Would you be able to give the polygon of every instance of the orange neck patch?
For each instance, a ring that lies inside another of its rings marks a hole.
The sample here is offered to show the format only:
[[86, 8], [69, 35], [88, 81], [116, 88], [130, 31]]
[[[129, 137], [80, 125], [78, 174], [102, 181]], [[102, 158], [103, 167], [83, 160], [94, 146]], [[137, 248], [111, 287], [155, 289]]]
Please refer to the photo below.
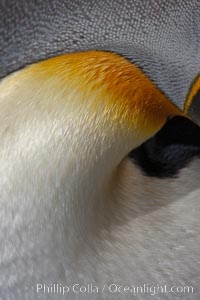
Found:
[[151, 135], [161, 127], [165, 122], [167, 117], [171, 115], [181, 115], [183, 114], [141, 71], [140, 69], [123, 57], [113, 53], [100, 51], [90, 51], [86, 52], [61, 55], [33, 65], [28, 68], [31, 73], [43, 78], [57, 78], [57, 85], [55, 81], [55, 88], [64, 89], [71, 87], [85, 95], [80, 100], [91, 98], [91, 96], [94, 100], [93, 106], [102, 102], [107, 111], [113, 109], [113, 118], [119, 120], [140, 131], [140, 133], [145, 132], [145, 135]]
[[198, 75], [192, 84], [187, 96], [186, 99], [184, 107], [184, 112], [187, 113], [194, 97], [196, 95], [200, 88], [200, 75]]

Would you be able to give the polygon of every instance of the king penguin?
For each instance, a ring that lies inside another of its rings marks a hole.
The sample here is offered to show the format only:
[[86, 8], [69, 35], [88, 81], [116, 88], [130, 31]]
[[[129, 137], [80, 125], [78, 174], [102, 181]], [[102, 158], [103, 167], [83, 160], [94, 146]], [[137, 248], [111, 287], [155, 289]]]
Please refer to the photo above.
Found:
[[168, 1], [160, 0], [156, 1], [136, 0], [131, 1], [31, 0], [0, 0], [0, 9], [0, 161], [0, 299], [26, 300], [45, 299], [95, 300], [144, 299], [186, 299], [199, 300], [200, 259], [199, 255], [200, 241], [200, 187], [199, 183], [200, 163], [200, 129], [199, 96], [200, 42], [199, 1], [194, 0]]

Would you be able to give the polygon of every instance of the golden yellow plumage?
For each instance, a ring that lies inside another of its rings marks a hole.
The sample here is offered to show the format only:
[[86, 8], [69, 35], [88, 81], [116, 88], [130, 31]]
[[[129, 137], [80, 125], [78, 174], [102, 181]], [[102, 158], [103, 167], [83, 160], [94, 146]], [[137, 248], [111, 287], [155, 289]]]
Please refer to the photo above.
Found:
[[187, 96], [185, 101], [184, 108], [184, 112], [186, 115], [192, 103], [192, 101], [195, 95], [196, 95], [200, 88], [200, 76], [198, 75], [195, 79], [191, 85], [191, 88], [190, 88]]
[[98, 112], [97, 106], [102, 105], [103, 113], [106, 114], [112, 110], [111, 117], [113, 121], [138, 131], [138, 134], [142, 136], [143, 141], [154, 133], [165, 123], [166, 119], [169, 115], [180, 115], [183, 113], [173, 104], [167, 98], [141, 71], [141, 70], [124, 58], [116, 54], [102, 51], [89, 51], [87, 52], [68, 54], [49, 59], [36, 64], [32, 65], [25, 69], [18, 72], [17, 79], [20, 83], [23, 77], [32, 82], [31, 85], [35, 82], [48, 83], [48, 88], [52, 90], [52, 95], [62, 91], [63, 93], [63, 102], [67, 99], [69, 92], [73, 90], [78, 95], [73, 98], [73, 102], [77, 102], [84, 101], [84, 103], [78, 103], [78, 105], [85, 105], [87, 101], [92, 101], [91, 106], [94, 110], [94, 112]]

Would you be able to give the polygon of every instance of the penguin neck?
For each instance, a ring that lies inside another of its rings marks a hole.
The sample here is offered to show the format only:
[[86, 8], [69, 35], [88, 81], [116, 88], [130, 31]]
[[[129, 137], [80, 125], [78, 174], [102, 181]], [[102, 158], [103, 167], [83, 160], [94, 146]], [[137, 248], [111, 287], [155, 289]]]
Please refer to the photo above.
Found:
[[[73, 89], [62, 90], [51, 87], [48, 79], [43, 81], [32, 75], [28, 69], [10, 76], [3, 81], [1, 87], [2, 109], [0, 113], [2, 122], [0, 131], [4, 155], [2, 155], [2, 178], [7, 176], [13, 184], [4, 189], [5, 200], [13, 201], [13, 205], [19, 213], [23, 215], [24, 228], [32, 224], [33, 230], [47, 232], [51, 222], [51, 226], [58, 227], [58, 232], [62, 231], [63, 223], [71, 231], [66, 234], [73, 237], [69, 246], [72, 253], [81, 239], [85, 239], [91, 235], [98, 223], [103, 222], [98, 217], [103, 215], [104, 204], [111, 197], [112, 189], [112, 183], [120, 163], [124, 158], [136, 145], [142, 141], [135, 132], [133, 126], [124, 125], [115, 114], [115, 108], [109, 108], [104, 104], [105, 100], [94, 105], [95, 98], [84, 95]], [[84, 102], [81, 106], [81, 97]], [[32, 236], [37, 234], [33, 231]]]
[[[114, 54], [97, 51], [92, 51], [87, 53], [66, 55], [36, 64], [14, 74], [2, 81], [0, 88], [1, 102], [0, 119], [3, 151], [5, 155], [2, 163], [3, 177], [10, 176], [9, 181], [13, 183], [4, 193], [5, 199], [12, 199], [19, 211], [20, 206], [24, 222], [34, 224], [34, 230], [39, 231], [41, 225], [42, 231], [56, 227], [60, 233], [61, 228], [70, 228], [73, 232], [73, 238], [80, 238], [82, 232], [86, 233], [93, 230], [95, 222], [104, 210], [105, 201], [109, 200], [115, 186], [114, 181], [119, 165], [129, 152], [155, 133], [164, 123], [168, 115], [181, 114], [179, 110], [132, 64], [126, 60]], [[31, 206], [31, 216], [27, 213]], [[39, 217], [40, 222], [36, 224]]]

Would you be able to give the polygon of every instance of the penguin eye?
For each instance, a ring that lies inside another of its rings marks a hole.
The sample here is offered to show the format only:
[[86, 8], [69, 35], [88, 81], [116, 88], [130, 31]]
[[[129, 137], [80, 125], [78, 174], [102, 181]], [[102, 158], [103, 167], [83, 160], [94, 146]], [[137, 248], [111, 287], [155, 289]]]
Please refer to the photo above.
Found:
[[195, 157], [200, 157], [200, 127], [193, 122], [189, 119], [184, 117], [179, 116], [175, 116], [168, 119], [166, 123], [158, 133], [147, 141], [137, 148], [130, 152], [129, 157], [132, 161], [138, 165], [146, 175], [156, 177], [162, 178], [171, 177], [175, 177], [180, 169], [184, 168]]

